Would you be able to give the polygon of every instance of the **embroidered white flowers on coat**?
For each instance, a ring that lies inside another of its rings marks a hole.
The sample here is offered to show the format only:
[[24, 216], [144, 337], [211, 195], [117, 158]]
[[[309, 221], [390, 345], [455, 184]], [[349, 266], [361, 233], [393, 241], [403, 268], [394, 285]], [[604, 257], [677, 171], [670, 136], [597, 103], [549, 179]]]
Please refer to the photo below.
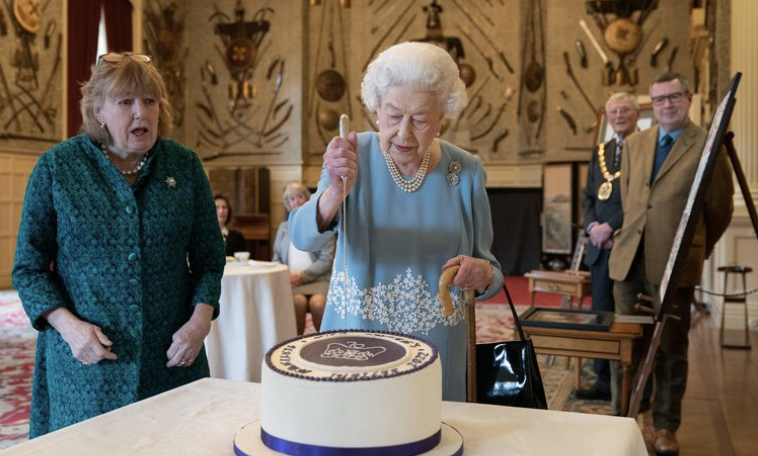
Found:
[[454, 309], [453, 316], [445, 317], [441, 314], [442, 305], [438, 297], [430, 291], [427, 281], [420, 275], [414, 275], [411, 268], [407, 268], [404, 276], [397, 275], [390, 284], [379, 283], [376, 287], [359, 289], [354, 278], [349, 276], [346, 304], [344, 298], [344, 272], [334, 270], [328, 295], [329, 305], [344, 320], [348, 315], [359, 316], [362, 320], [375, 321], [386, 326], [389, 331], [405, 333], [416, 333], [427, 334], [440, 325], [455, 326], [465, 319], [463, 303], [459, 294], [454, 294], [452, 298]]

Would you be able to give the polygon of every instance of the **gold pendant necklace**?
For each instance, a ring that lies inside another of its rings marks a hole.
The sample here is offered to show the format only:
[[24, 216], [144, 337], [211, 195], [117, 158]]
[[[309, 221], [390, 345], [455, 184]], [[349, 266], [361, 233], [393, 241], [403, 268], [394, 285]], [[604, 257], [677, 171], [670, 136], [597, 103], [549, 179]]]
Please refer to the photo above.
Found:
[[621, 176], [621, 170], [616, 171], [613, 175], [610, 174], [607, 167], [605, 159], [605, 143], [600, 143], [598, 147], [598, 159], [601, 172], [605, 180], [598, 189], [597, 195], [598, 199], [604, 201], [610, 198], [613, 190], [612, 181]]

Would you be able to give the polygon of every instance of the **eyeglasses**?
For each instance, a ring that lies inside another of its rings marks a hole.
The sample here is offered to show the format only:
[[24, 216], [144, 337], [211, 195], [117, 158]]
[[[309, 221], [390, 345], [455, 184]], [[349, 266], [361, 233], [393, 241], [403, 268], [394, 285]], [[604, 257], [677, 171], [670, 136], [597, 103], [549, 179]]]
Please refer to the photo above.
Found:
[[612, 116], [617, 116], [621, 114], [627, 114], [632, 111], [632, 108], [631, 108], [627, 106], [623, 106], [612, 110], [607, 110], [607, 115]]
[[667, 99], [673, 104], [676, 104], [682, 101], [684, 94], [683, 92], [677, 92], [666, 95], [662, 95], [654, 97], [651, 97], [652, 101], [654, 105], [659, 106], [663, 105]]
[[148, 55], [141, 54], [125, 53], [106, 53], [98, 57], [97, 64], [99, 66], [101, 62], [114, 63], [118, 63], [123, 61], [129, 59], [139, 62], [150, 64], [152, 61], [152, 57]]

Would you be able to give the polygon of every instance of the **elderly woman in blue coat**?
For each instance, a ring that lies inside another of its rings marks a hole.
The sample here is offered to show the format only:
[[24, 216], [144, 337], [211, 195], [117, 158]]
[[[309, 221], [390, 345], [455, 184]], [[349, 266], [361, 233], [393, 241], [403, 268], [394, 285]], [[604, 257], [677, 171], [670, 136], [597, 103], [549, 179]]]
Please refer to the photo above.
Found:
[[[463, 289], [475, 290], [481, 300], [498, 293], [503, 281], [500, 265], [490, 251], [493, 236], [484, 169], [479, 158], [439, 138], [444, 118], [457, 116], [468, 100], [456, 65], [448, 53], [434, 45], [408, 42], [396, 45], [382, 52], [369, 66], [362, 84], [362, 97], [366, 106], [377, 115], [378, 131], [333, 138], [327, 146], [322, 173], [317, 192], [311, 200], [290, 215], [290, 235], [295, 246], [302, 250], [316, 250], [325, 245], [334, 233], [338, 232], [337, 252], [322, 329], [360, 328], [408, 333], [433, 341], [440, 351], [443, 373], [443, 399], [465, 401], [466, 332]], [[459, 264], [459, 269], [452, 281], [454, 312], [449, 316], [443, 316], [437, 290], [442, 269]]]
[[171, 111], [164, 83], [148, 56], [129, 54], [105, 54], [93, 68], [90, 80], [82, 87], [81, 109], [84, 122], [81, 134], [59, 144], [41, 156], [28, 182], [18, 238], [13, 277], [25, 310], [38, 334], [32, 400], [30, 436], [33, 438], [209, 375], [203, 342], [217, 313], [221, 279], [225, 261], [223, 244], [210, 187], [198, 157], [192, 151], [165, 137], [171, 126]]

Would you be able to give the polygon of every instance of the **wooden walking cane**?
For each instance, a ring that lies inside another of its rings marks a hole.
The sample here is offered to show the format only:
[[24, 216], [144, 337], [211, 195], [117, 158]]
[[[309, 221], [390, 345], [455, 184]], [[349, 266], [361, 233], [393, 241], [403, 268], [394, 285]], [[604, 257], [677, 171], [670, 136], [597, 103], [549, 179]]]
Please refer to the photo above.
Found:
[[[475, 309], [474, 290], [465, 290], [466, 321], [467, 329], [467, 402], [476, 403], [476, 330]], [[457, 273], [460, 267], [458, 264], [445, 269], [440, 277], [438, 291], [438, 296], [443, 306], [442, 311], [443, 316], [447, 317], [452, 316], [453, 312], [452, 302], [448, 288], [454, 277]]]

